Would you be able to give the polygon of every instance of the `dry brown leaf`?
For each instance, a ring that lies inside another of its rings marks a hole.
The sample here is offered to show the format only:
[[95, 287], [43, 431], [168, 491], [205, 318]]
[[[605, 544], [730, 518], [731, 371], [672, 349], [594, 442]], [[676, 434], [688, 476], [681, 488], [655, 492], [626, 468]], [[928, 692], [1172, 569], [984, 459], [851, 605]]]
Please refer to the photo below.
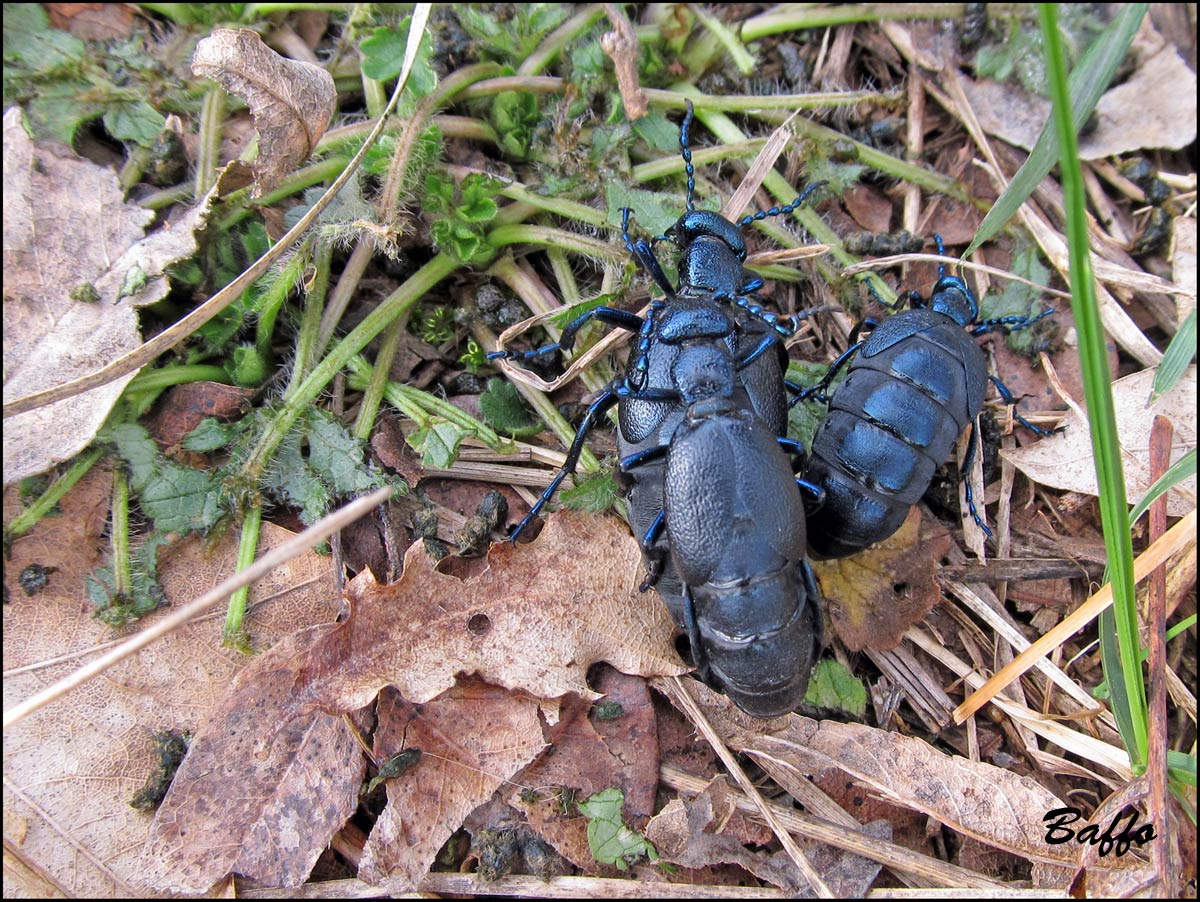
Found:
[[[378, 710], [379, 725], [374, 738], [376, 759], [382, 761], [406, 749], [421, 749], [421, 758], [411, 770], [387, 782], [388, 805], [375, 824], [364, 849], [358, 877], [371, 884], [395, 876], [407, 879], [413, 888], [430, 870], [439, 850], [472, 811], [492, 797], [493, 793], [544, 748], [536, 700], [468, 678], [439, 698], [419, 706], [408, 703], [390, 689], [381, 694]], [[398, 884], [389, 883], [389, 893], [401, 890]]]
[[254, 164], [256, 197], [268, 192], [310, 156], [327, 127], [336, 107], [336, 92], [332, 76], [322, 67], [310, 63], [286, 59], [265, 45], [257, 33], [247, 29], [215, 29], [211, 35], [198, 43], [192, 62], [194, 75], [215, 79], [224, 89], [241, 97], [248, 105], [260, 135], [258, 157]]
[[812, 562], [827, 602], [834, 630], [849, 650], [858, 651], [866, 647], [883, 650], [895, 647], [909, 626], [920, 621], [939, 599], [941, 591], [934, 578], [939, 562], [949, 550], [950, 536], [940, 524], [932, 520], [922, 529], [921, 511], [914, 506], [901, 526], [891, 537], [855, 555], [837, 560]]
[[[196, 253], [195, 231], [200, 227], [207, 207], [200, 204], [180, 220], [143, 238], [143, 229], [153, 218], [153, 212], [124, 202], [116, 173], [82, 158], [68, 148], [35, 146], [26, 133], [22, 111], [14, 107], [4, 115], [4, 323], [3, 354], [5, 402], [66, 382], [104, 366], [140, 344], [137, 308], [158, 301], [168, 293], [165, 266]], [[6, 485], [35, 474], [75, 455], [90, 443], [133, 373], [91, 391], [5, 420], [2, 475]], [[73, 293], [93, 300], [71, 299]]]
[[[1151, 148], [1182, 148], [1194, 141], [1196, 134], [1196, 76], [1173, 46], [1167, 45], [1141, 62], [1138, 69], [1127, 81], [1108, 90], [1098, 101], [1093, 118], [1094, 125], [1078, 137], [1080, 159], [1095, 160]], [[1050, 116], [1051, 106], [1046, 98], [1029, 94], [1016, 85], [984, 79], [975, 81], [962, 77], [963, 88], [982, 128], [987, 132], [1025, 150], [1031, 150]]]
[[363, 707], [386, 685], [395, 686], [404, 698], [419, 705], [452, 687], [456, 674], [476, 675], [492, 684], [525, 691], [536, 698], [550, 698], [573, 692], [594, 699], [585, 681], [588, 666], [603, 659], [624, 672], [645, 675], [685, 673], [671, 643], [674, 627], [666, 608], [649, 593], [638, 593], [641, 565], [639, 547], [618, 519], [564, 511], [550, 517], [537, 541], [526, 545], [499, 544], [492, 547], [481, 575], [464, 579], [438, 572], [419, 540], [407, 550], [401, 580], [381, 587], [366, 570], [346, 588], [353, 607], [349, 619], [328, 629], [307, 652], [294, 689], [291, 714], [317, 709], [351, 711]]
[[620, 740], [610, 746], [601, 736], [589, 715], [592, 708], [590, 700], [572, 694], [563, 701], [559, 721], [549, 736], [555, 753], [542, 756], [521, 774], [520, 783], [508, 795], [508, 803], [525, 814], [530, 826], [567, 859], [588, 873], [610, 876], [618, 875], [616, 867], [599, 865], [592, 856], [587, 839], [587, 819], [580, 814], [573, 803], [609, 787], [620, 788], [626, 797], [623, 809], [625, 822], [636, 828], [642, 824], [649, 812], [645, 810], [644, 791], [648, 778], [657, 784], [658, 757], [627, 760], [622, 755], [628, 750]]
[[[221, 614], [190, 624], [4, 732], [4, 820], [7, 833], [11, 823], [26, 823], [21, 850], [79, 897], [126, 897], [139, 891], [134, 884], [141, 871], [140, 851], [151, 817], [128, 804], [158, 768], [152, 733], [162, 730], [194, 730], [249, 658], [220, 646]], [[98, 563], [112, 474], [97, 467], [61, 501], [62, 515], [45, 518], [31, 532], [15, 541], [4, 573], [8, 603], [3, 606], [4, 702], [6, 709], [86, 662], [96, 647], [120, 635], [92, 617], [82, 578]], [[309, 553], [279, 569], [252, 590], [250, 625], [262, 646], [302, 624], [335, 617], [336, 597], [328, 559]], [[160, 580], [168, 599], [179, 605], [232, 573], [238, 547], [233, 535], [210, 553], [199, 538], [160, 552]], [[44, 591], [29, 599], [17, 586], [18, 574], [31, 562], [57, 567]], [[262, 547], [274, 547], [291, 534], [264, 524]], [[6, 493], [6, 517], [15, 512], [13, 488]], [[18, 674], [13, 670], [53, 659], [62, 659]]]
[[[663, 858], [684, 867], [699, 868], [718, 863], [735, 864], [790, 893], [810, 898], [812, 893], [796, 866], [784, 851], [770, 855], [751, 851], [727, 827], [736, 810], [724, 775], [718, 775], [692, 800], [672, 799], [647, 827], [646, 835]], [[881, 865], [866, 858], [819, 843], [802, 841], [806, 856], [837, 898], [863, 898], [879, 873]], [[891, 840], [891, 828], [885, 820], [864, 826], [864, 831], [879, 839]]]
[[[923, 740], [857, 724], [814, 720], [795, 714], [764, 721], [741, 713], [724, 697], [700, 684], [693, 684], [691, 693], [723, 740], [734, 750], [746, 753], [768, 770], [786, 769], [795, 780], [836, 767], [887, 801], [921, 812], [963, 834], [1038, 863], [1072, 866], [1079, 854], [1075, 848], [1045, 843], [1043, 815], [1065, 804], [1034, 780], [991, 765], [941, 753]], [[668, 681], [656, 681], [655, 685], [671, 696]]]
[[[1172, 390], [1152, 404], [1148, 404], [1156, 368], [1145, 370], [1115, 381], [1111, 386], [1121, 446], [1127, 496], [1131, 503], [1141, 498], [1151, 483], [1148, 458], [1150, 428], [1156, 414], [1169, 417], [1174, 427], [1170, 460], [1174, 463], [1196, 444], [1196, 368], [1193, 364]], [[1031, 446], [1010, 450], [1001, 449], [1001, 454], [1033, 481], [1050, 487], [1094, 495], [1098, 492], [1089, 424], [1073, 409], [1063, 423], [1066, 432], [1041, 439]], [[1194, 474], [1167, 495], [1168, 514], [1181, 517], [1196, 507], [1196, 478]]]
[[645, 835], [664, 859], [682, 867], [699, 868], [714, 864], [737, 864], [757, 876], [793, 894], [808, 885], [788, 856], [770, 856], [748, 850], [737, 837], [726, 832], [724, 828], [736, 809], [723, 774], [717, 775], [694, 800], [673, 799], [647, 825]]
[[660, 760], [656, 714], [645, 678], [625, 674], [605, 664], [597, 665], [594, 684], [597, 691], [603, 694], [602, 702], [619, 704], [622, 708], [619, 716], [606, 717], [596, 716], [595, 708], [590, 722], [605, 746], [622, 764], [621, 784], [625, 795], [625, 809], [634, 828], [639, 829], [655, 810]]
[[199, 729], [152, 824], [137, 882], [160, 891], [202, 893], [234, 871], [271, 886], [296, 887], [305, 881], [318, 857], [356, 808], [366, 760], [342, 718], [320, 712], [288, 720], [279, 715], [291, 683], [291, 663], [318, 626], [292, 634], [255, 659], [235, 677], [231, 689]]

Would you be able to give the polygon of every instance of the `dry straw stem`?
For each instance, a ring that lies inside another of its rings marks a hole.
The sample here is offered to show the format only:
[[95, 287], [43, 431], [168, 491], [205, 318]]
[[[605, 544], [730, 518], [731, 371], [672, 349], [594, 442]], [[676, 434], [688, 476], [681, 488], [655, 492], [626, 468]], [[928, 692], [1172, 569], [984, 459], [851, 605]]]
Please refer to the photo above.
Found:
[[895, 267], [909, 262], [924, 261], [934, 262], [945, 265], [954, 265], [963, 270], [970, 270], [1025, 284], [1045, 294], [1065, 299], [1072, 297], [1069, 292], [1048, 288], [1021, 276], [993, 267], [965, 260], [933, 254], [921, 253], [913, 253], [880, 257], [860, 262], [844, 268], [843, 275], [852, 275], [860, 272]]
[[[1131, 778], [1128, 755], [1125, 750], [1070, 728], [1061, 718], [1036, 711], [1021, 703], [1000, 695], [990, 700], [1018, 725], [1083, 758], [1116, 774], [1124, 781]], [[969, 686], [980, 686], [984, 680], [974, 666], [962, 660], [946, 649], [942, 643], [917, 627], [910, 627], [905, 637], [955, 674]]]
[[684, 680], [677, 677], [670, 677], [663, 681], [670, 686], [672, 699], [681, 706], [689, 719], [701, 732], [746, 794], [752, 799], [765, 822], [772, 830], [815, 894], [821, 898], [833, 898], [832, 892], [813, 868], [802, 851], [782, 825], [772, 810], [721, 739], [691, 695]]
[[[1061, 622], [1041, 637], [989, 679], [953, 712], [954, 721], [961, 723], [989, 701], [999, 701], [995, 696], [1005, 687], [1018, 678], [1036, 662], [1092, 621], [1112, 602], [1112, 584], [1106, 584]], [[1196, 543], [1196, 511], [1192, 510], [1134, 560], [1134, 583], [1140, 582], [1158, 567], [1163, 566], [1172, 555]]]
[[[785, 899], [794, 897], [776, 888], [674, 883], [647, 880], [570, 876], [544, 878], [520, 875], [505, 876], [489, 881], [477, 873], [434, 872], [421, 881], [416, 894], [398, 889], [394, 898], [421, 898], [429, 895], [500, 896], [565, 899], [611, 898], [616, 899], [662, 898], [669, 899]], [[978, 886], [967, 885], [948, 888], [872, 889], [865, 896], [871, 900], [960, 899], [967, 895], [976, 899], [1027, 899], [1070, 898], [1067, 892], [1043, 888], [1011, 887], [1003, 885]], [[271, 889], [237, 886], [239, 898], [268, 899], [328, 898], [333, 899], [377, 898], [389, 891], [389, 884], [370, 885], [356, 879], [309, 883], [295, 889]], [[408, 887], [397, 880], [397, 887]]]
[[3, 727], [7, 729], [31, 713], [57, 699], [165, 635], [173, 631], [244, 586], [262, 577], [271, 570], [317, 545], [334, 533], [360, 518], [391, 497], [393, 490], [390, 485], [356, 500], [322, 519], [305, 531], [265, 554], [246, 569], [233, 575], [197, 599], [172, 611], [151, 626], [64, 678], [52, 684], [4, 713]]
[[[871, 836], [857, 827], [850, 827], [797, 811], [776, 802], [765, 802], [780, 823], [789, 833], [805, 839], [823, 843], [873, 860], [901, 873], [921, 879], [940, 887], [968, 888], [974, 890], [994, 890], [1003, 888], [1005, 884], [964, 868], [927, 856], [896, 843]], [[671, 765], [663, 764], [659, 770], [662, 783], [676, 790], [696, 794], [704, 789], [708, 781]], [[754, 821], [764, 823], [759, 805], [731, 788], [729, 798]]]

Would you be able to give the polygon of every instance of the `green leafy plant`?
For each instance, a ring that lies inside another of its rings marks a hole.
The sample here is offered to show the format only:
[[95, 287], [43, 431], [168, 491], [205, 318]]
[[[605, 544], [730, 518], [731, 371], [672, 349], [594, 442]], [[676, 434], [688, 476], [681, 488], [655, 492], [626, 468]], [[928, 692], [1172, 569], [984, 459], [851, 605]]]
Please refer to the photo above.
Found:
[[494, 377], [489, 380], [486, 388], [479, 398], [480, 411], [485, 422], [499, 432], [519, 438], [525, 438], [536, 434], [542, 430], [543, 426], [524, 403], [515, 387], [505, 379]]
[[95, 617], [113, 627], [124, 626], [155, 610], [166, 601], [157, 576], [157, 551], [168, 542], [166, 536], [152, 535], [131, 552], [127, 574], [119, 579], [113, 562], [99, 567], [85, 578], [85, 590], [95, 608]]
[[622, 790], [615, 788], [608, 788], [592, 795], [588, 799], [576, 802], [577, 809], [588, 819], [587, 836], [590, 850], [597, 863], [614, 865], [621, 870], [627, 870], [630, 863], [645, 855], [652, 862], [658, 859], [657, 851], [651, 843], [625, 825], [622, 814], [624, 798]]
[[[170, 78], [154, 58], [142, 50], [140, 37], [110, 43], [102, 52], [66, 32], [52, 27], [41, 4], [4, 4], [3, 54], [4, 58], [3, 94], [4, 106], [24, 105], [35, 136], [70, 144], [81, 124], [100, 118], [112, 138], [151, 148], [166, 122], [159, 109], [168, 95], [173, 95]], [[162, 91], [152, 104], [150, 91]], [[183, 98], [181, 94], [170, 102], [174, 105]]]
[[855, 718], [861, 718], [866, 711], [867, 693], [862, 681], [852, 676], [840, 662], [830, 659], [823, 659], [816, 664], [812, 673], [804, 701], [808, 705], [843, 711]]
[[426, 175], [425, 190], [425, 209], [434, 216], [431, 228], [432, 237], [437, 245], [462, 264], [483, 264], [494, 256], [495, 250], [486, 240], [485, 226], [496, 217], [498, 210], [494, 197], [501, 187], [501, 182], [479, 173], [471, 173], [458, 184], [435, 171]]
[[[1076, 147], [1077, 118], [1073, 120], [1071, 98], [1055, 3], [1039, 6], [1055, 125], [1059, 142], [1070, 264], [1072, 299], [1098, 484], [1101, 516], [1114, 602], [1099, 615], [1098, 626], [1102, 662], [1112, 708], [1135, 775], [1146, 772], [1149, 749], [1148, 703], [1142, 670], [1137, 605], [1134, 587], [1130, 520], [1104, 340], [1090, 259], [1088, 229], [1083, 180]], [[1168, 751], [1166, 766], [1172, 790], [1183, 798], [1187, 786], [1195, 786], [1196, 756]]]
[[545, 34], [562, 23], [570, 15], [572, 7], [568, 4], [533, 3], [508, 5], [504, 12], [512, 15], [502, 16], [496, 4], [463, 4], [455, 7], [458, 19], [464, 30], [479, 43], [483, 54], [499, 62], [518, 64], [531, 54]]

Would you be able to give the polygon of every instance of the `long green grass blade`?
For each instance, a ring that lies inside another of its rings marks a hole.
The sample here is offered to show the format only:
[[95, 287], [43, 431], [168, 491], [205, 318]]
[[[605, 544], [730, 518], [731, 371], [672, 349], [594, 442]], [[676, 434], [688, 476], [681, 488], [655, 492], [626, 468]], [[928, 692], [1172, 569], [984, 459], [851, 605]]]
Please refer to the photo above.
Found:
[[[1113, 21], [1089, 47], [1070, 77], [1070, 106], [1076, 132], [1091, 114], [1125, 56], [1131, 41], [1149, 5], [1145, 3], [1122, 5]], [[1032, 151], [1007, 188], [985, 217], [974, 239], [963, 255], [966, 256], [998, 233], [1011, 218], [1059, 160], [1059, 141], [1053, 120], [1047, 122]]]
[[[1069, 249], [1072, 299], [1098, 484], [1100, 510], [1114, 598], [1112, 624], [1115, 628], [1121, 681], [1108, 671], [1118, 669], [1104, 661], [1114, 701], [1122, 690], [1126, 695], [1128, 726], [1122, 733], [1135, 775], [1144, 772], [1147, 753], [1148, 716], [1145, 688], [1138, 653], [1138, 624], [1133, 575], [1133, 556], [1123, 470], [1102, 327], [1100, 319], [1088, 243], [1085, 197], [1063, 51], [1057, 23], [1057, 5], [1045, 4], [1038, 7], [1045, 44], [1050, 91], [1061, 150], [1060, 162]], [[1107, 644], [1102, 627], [1102, 655]]]
[[1194, 308], [1181, 325], [1169, 344], [1157, 369], [1153, 382], [1151, 402], [1172, 389], [1185, 372], [1195, 357], [1197, 347], [1196, 312]]

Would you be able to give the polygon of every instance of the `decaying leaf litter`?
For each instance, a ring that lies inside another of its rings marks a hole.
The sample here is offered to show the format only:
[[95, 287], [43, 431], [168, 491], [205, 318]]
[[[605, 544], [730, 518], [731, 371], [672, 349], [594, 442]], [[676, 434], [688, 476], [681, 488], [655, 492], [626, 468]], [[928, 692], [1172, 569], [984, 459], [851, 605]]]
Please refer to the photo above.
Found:
[[[987, 489], [1001, 515], [1000, 554], [962, 570], [968, 559], [926, 508], [892, 550], [876, 549], [821, 575], [834, 607], [835, 656], [868, 682], [870, 726], [794, 715], [765, 723], [747, 718], [700, 685], [659, 681], [650, 693], [643, 677], [682, 671], [672, 654], [669, 619], [653, 597], [635, 592], [641, 576], [637, 545], [613, 514], [554, 514], [532, 546], [496, 547], [485, 558], [452, 558], [435, 571], [426, 552], [445, 553], [488, 486], [436, 480], [393, 504], [383, 527], [342, 538], [344, 561], [354, 572], [369, 564], [376, 574], [404, 572], [394, 586], [372, 586], [366, 571], [351, 584], [349, 620], [336, 624], [329, 559], [312, 557], [306, 576], [295, 571], [256, 592], [249, 631], [260, 648], [275, 646], [242, 668], [245, 658], [219, 647], [220, 627], [211, 617], [172, 652], [162, 643], [5, 732], [6, 848], [74, 892], [121, 896], [148, 884], [160, 890], [202, 892], [232, 872], [278, 886], [342, 879], [350, 891], [605, 892], [626, 865], [642, 894], [664, 895], [668, 882], [732, 893], [740, 885], [805, 887], [799, 854], [831, 893], [859, 895], [872, 885], [1065, 887], [1084, 862], [1076, 846], [1047, 846], [1041, 819], [1047, 809], [1132, 786], [1126, 757], [1109, 716], [1078, 685], [1102, 680], [1082, 641], [997, 698], [997, 722], [972, 719], [963, 728], [949, 726], [962, 686], [972, 687], [1079, 601], [1085, 583], [1056, 575], [1052, 584], [1012, 580], [1011, 559], [1024, 554], [1029, 570], [1061, 574], [1104, 556], [1086, 486], [1066, 480], [1063, 495], [1039, 487], [1036, 452], [1050, 443], [1018, 449], [1007, 436], [1001, 474]], [[180, 446], [161, 438], [146, 473], [221, 466], [250, 452], [269, 458], [266, 436], [289, 414], [284, 383], [308, 388], [289, 397], [302, 407], [320, 394], [334, 372], [364, 350], [366, 371], [391, 368], [383, 400], [400, 414], [406, 475], [444, 474], [502, 481], [514, 514], [532, 497], [520, 485], [544, 485], [562, 459], [560, 443], [504, 442], [509, 423], [478, 423], [474, 397], [485, 387], [466, 379], [498, 329], [562, 303], [619, 292], [631, 308], [642, 307], [646, 288], [620, 268], [624, 252], [562, 232], [516, 231], [526, 203], [596, 230], [589, 177], [633, 184], [641, 167], [675, 156], [679, 102], [655, 109], [682, 76], [710, 96], [769, 96], [865, 83], [885, 88], [849, 113], [802, 112], [807, 137], [784, 155], [789, 185], [837, 176], [845, 201], [819, 206], [820, 221], [804, 224], [827, 245], [856, 232], [890, 232], [896, 226], [963, 247], [980, 218], [967, 198], [992, 198], [991, 177], [972, 162], [989, 156], [1011, 175], [1020, 159], [978, 111], [976, 87], [995, 91], [1006, 62], [962, 51], [958, 32], [938, 20], [795, 29], [757, 44], [758, 65], [739, 75], [711, 35], [738, 28], [742, 38], [763, 34], [770, 12], [689, 25], [684, 13], [660, 23], [639, 67], [599, 8], [504, 10], [492, 6], [434, 18], [431, 63], [418, 60], [414, 85], [440, 67], [438, 102], [400, 104], [401, 130], [385, 135], [392, 160], [403, 159], [425, 177], [411, 180], [384, 156], [326, 214], [319, 239], [293, 259], [309, 301], [298, 298], [288, 331], [264, 329], [217, 312], [208, 331], [191, 336], [189, 362], [237, 356], [229, 373], [247, 379], [257, 350], [268, 373], [275, 359], [292, 359], [269, 398], [284, 397], [284, 415]], [[1179, 157], [1158, 151], [1165, 201], [1108, 162], [1097, 162], [1092, 202], [1108, 215], [1097, 268], [1119, 305], [1108, 326], [1144, 381], [1166, 340], [1194, 308], [1194, 172], [1171, 172]], [[60, 548], [101, 548], [113, 470], [93, 470], [61, 501], [62, 513], [15, 537], [6, 571], [6, 708], [114, 635], [89, 615], [83, 578], [100, 562], [95, 552], [68, 559]], [[404, 31], [343, 23], [308, 14], [266, 26], [267, 42], [297, 59], [328, 59], [345, 114], [361, 101], [359, 68], [389, 79], [399, 67]], [[235, 101], [183, 109], [199, 186], [218, 185], [209, 204], [244, 217], [245, 191], [220, 182], [208, 115], [234, 132], [240, 112]], [[1102, 106], [1099, 147], [1106, 127], [1125, 137], [1145, 134], [1144, 148], [1194, 141], [1194, 107]], [[295, 474], [262, 483], [282, 515], [288, 506], [314, 515], [355, 483], [317, 457]], [[178, 729], [192, 734], [193, 751], [154, 822], [126, 805], [154, 770], [155, 732]], [[1057, 266], [1054, 181], [1023, 212], [1025, 230], [986, 246], [981, 261], [1003, 270], [1030, 255], [1021, 242], [1032, 236]], [[233, 569], [237, 530], [225, 527], [184, 567], [159, 560], [165, 598], [180, 604], [206, 588], [173, 583], [173, 572], [211, 585]], [[835, 267], [823, 262], [770, 273], [783, 311], [825, 301], [851, 303]], [[341, 330], [359, 338], [336, 346], [323, 376], [320, 349], [287, 350], [319, 319], [331, 260], [345, 261], [344, 241], [358, 243], [335, 278], [326, 312], [340, 299], [354, 316]], [[1140, 857], [1087, 859], [1087, 887], [1126, 892], [1152, 878], [1186, 882], [1188, 874]], [[741, 754], [766, 797], [748, 798], [667, 699], [688, 691], [716, 740]], [[921, 157], [932, 172], [958, 180], [955, 191], [922, 190], [914, 176], [896, 182], [862, 178], [875, 154]], [[1129, 86], [1172, 63], [1172, 30], [1144, 25], [1125, 82]], [[330, 408], [362, 439], [376, 434], [367, 381], [334, 388]], [[649, 91], [651, 116], [633, 128], [590, 117], [630, 90], [629, 72]], [[623, 822], [609, 821], [610, 864], [599, 863], [586, 798], [619, 788]], [[263, 127], [258, 160], [284, 160], [276, 172], [286, 183], [320, 134], [302, 128], [273, 149]], [[357, 798], [364, 758], [354, 737], [370, 743], [370, 771], [404, 750], [422, 755], [372, 796]], [[859, 314], [830, 316], [792, 358], [828, 361]], [[9, 386], [9, 318], [28, 305], [28, 321], [55, 317], [34, 294], [5, 300], [6, 408], [13, 399], [60, 380]], [[1167, 606], [1177, 618], [1194, 609], [1194, 546], [1168, 570]], [[1194, 641], [1170, 660], [1172, 703], [1188, 714], [1194, 736]], [[354, 288], [382, 299], [384, 309], [410, 318], [378, 346], [370, 329], [351, 328], [371, 308]], [[431, 162], [438, 150], [421, 142], [430, 115], [442, 128], [445, 156], [493, 178], [459, 170], [457, 185]], [[1052, 411], [1055, 388], [1026, 363], [1025, 409]], [[1129, 256], [1135, 238], [1147, 241], [1155, 210], [1168, 210], [1169, 247]], [[727, 198], [740, 175], [702, 166], [701, 196]], [[1047, 346], [1064, 394], [1081, 399], [1071, 353]], [[859, 142], [858, 164], [817, 139], [818, 121]], [[27, 196], [24, 216], [39, 237], [55, 229], [44, 196]], [[452, 310], [480, 294], [480, 283], [500, 286], [499, 303], [457, 320]], [[50, 425], [32, 443], [48, 450], [43, 468], [74, 453]], [[516, 386], [538, 415], [569, 439], [566, 422], [524, 385]], [[914, 609], [885, 630], [871, 609], [892, 604], [897, 591]], [[933, 269], [882, 270], [894, 285], [927, 287]], [[760, 820], [765, 816], [802, 839], [798, 853], [781, 850]], [[1170, 400], [1177, 446], [1194, 448], [1194, 423]], [[679, 209], [679, 184], [654, 183], [667, 216]], [[213, 23], [168, 26], [182, 43], [206, 37]], [[199, 221], [170, 218], [183, 257]], [[141, 417], [158, 396], [145, 388], [119, 413]], [[493, 85], [500, 71], [481, 59], [513, 61], [519, 81]], [[278, 214], [289, 202], [261, 209], [271, 235], [291, 224]], [[1194, 849], [1194, 831], [1186, 821], [1159, 832]], [[165, 288], [176, 256], [148, 270], [147, 283]], [[874, 630], [881, 640], [865, 648], [873, 666], [844, 654]], [[101, 270], [70, 269], [64, 281], [102, 285]], [[1170, 498], [1173, 516], [1194, 508], [1194, 486]], [[73, 52], [66, 30], [37, 33], [62, 53]], [[452, 409], [421, 390], [435, 385], [459, 391]], [[21, 502], [13, 485], [6, 492], [6, 540]], [[1145, 440], [1129, 437], [1125, 449], [1149, 471]], [[46, 123], [46, 96], [30, 105], [35, 136]], [[604, 357], [585, 369], [589, 389], [604, 383]], [[646, 142], [639, 162], [620, 158], [631, 137]], [[620, 696], [619, 712], [592, 704], [593, 692]], [[38, 581], [16, 577], [38, 565], [49, 588], [27, 595]], [[604, 276], [564, 251], [598, 254]], [[748, 136], [767, 133], [772, 116], [747, 120]], [[999, 94], [1008, 104], [1028, 86], [1003, 81]], [[979, 295], [1007, 290], [1003, 279], [976, 282]], [[235, 491], [221, 497], [224, 512], [246, 503]], [[371, 190], [390, 186], [371, 221]], [[6, 278], [21, 246], [6, 239]], [[952, 581], [936, 571], [941, 558], [960, 568]], [[399, 262], [372, 261], [374, 248], [390, 248]], [[103, 126], [129, 144], [116, 118], [105, 115]], [[99, 297], [127, 303], [124, 283]], [[414, 532], [406, 521], [416, 513], [431, 525]], [[996, 363], [1006, 379], [1022, 357]], [[1013, 480], [1008, 460], [1036, 481]], [[401, 189], [423, 218], [395, 201]], [[11, 185], [7, 115], [5, 189]], [[555, 398], [583, 397], [576, 382]], [[1116, 110], [1145, 119], [1107, 121]]]

